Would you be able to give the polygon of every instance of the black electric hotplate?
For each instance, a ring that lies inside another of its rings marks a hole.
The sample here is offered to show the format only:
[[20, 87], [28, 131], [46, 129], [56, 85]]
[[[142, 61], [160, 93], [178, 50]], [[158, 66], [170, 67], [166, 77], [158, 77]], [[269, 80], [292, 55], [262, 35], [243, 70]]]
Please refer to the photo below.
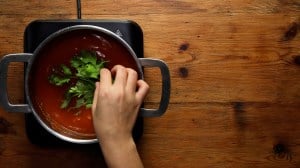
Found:
[[[38, 20], [29, 24], [26, 29], [24, 35], [24, 53], [33, 53], [34, 51], [41, 42], [51, 34], [63, 28], [76, 25], [92, 25], [101, 27], [109, 30], [115, 33], [126, 41], [132, 48], [135, 52], [138, 57], [143, 57], [143, 34], [141, 29], [136, 23], [131, 21], [117, 20]], [[29, 139], [33, 144], [42, 145], [66, 145], [71, 143], [69, 143], [59, 139], [51, 134], [42, 127], [31, 113], [25, 113], [25, 122], [26, 132]], [[138, 116], [132, 133], [135, 141], [136, 141], [142, 136], [143, 130], [143, 118]]]

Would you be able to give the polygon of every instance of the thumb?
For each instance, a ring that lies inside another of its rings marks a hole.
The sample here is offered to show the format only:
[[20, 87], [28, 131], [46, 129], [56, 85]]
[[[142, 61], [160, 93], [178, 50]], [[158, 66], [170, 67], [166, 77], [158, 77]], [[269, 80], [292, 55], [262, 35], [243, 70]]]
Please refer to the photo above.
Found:
[[141, 103], [143, 101], [147, 94], [149, 90], [149, 85], [143, 80], [138, 80], [137, 83], [137, 88], [138, 88], [136, 93], [136, 97], [139, 103]]

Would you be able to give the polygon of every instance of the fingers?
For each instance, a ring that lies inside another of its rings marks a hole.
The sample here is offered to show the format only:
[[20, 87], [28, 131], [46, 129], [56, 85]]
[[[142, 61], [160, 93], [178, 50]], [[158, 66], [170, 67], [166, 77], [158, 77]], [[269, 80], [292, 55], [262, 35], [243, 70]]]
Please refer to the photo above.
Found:
[[136, 71], [130, 68], [126, 68], [120, 65], [117, 65], [112, 68], [111, 72], [107, 69], [103, 68], [100, 72], [100, 80], [101, 82], [99, 87], [97, 88], [101, 87], [103, 89], [107, 86], [111, 86], [112, 84], [112, 77], [111, 79], [112, 74], [115, 75], [114, 85], [118, 87], [125, 87], [128, 91], [132, 93], [136, 93], [136, 96], [138, 100], [142, 101], [145, 97], [147, 94], [149, 90], [149, 86], [146, 82], [142, 80], [138, 80], [138, 75]]
[[125, 86], [127, 81], [127, 74], [128, 76], [126, 68], [120, 65], [117, 65], [113, 67], [111, 71], [113, 75], [114, 74], [115, 76], [114, 85], [121, 86]]
[[138, 89], [136, 93], [136, 97], [139, 102], [142, 102], [146, 96], [149, 90], [149, 85], [143, 80], [139, 80], [138, 79], [137, 84]]
[[92, 113], [94, 113], [96, 109], [96, 105], [98, 100], [99, 86], [100, 86], [99, 82], [96, 82], [95, 84], [96, 88], [95, 88], [93, 100], [92, 107]]
[[106, 88], [108, 86], [112, 85], [112, 78], [111, 73], [108, 69], [104, 68], [103, 67], [100, 71], [100, 81], [101, 81], [100, 85], [102, 85], [102, 87]]
[[137, 83], [138, 77], [138, 75], [136, 71], [130, 68], [127, 68], [127, 71], [128, 75], [126, 87], [129, 92], [134, 93], [136, 92]]

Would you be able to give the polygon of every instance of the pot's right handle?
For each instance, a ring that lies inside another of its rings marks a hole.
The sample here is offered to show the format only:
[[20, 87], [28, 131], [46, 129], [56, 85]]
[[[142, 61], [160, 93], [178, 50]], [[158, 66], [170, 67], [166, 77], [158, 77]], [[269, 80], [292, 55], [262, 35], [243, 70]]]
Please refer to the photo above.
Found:
[[163, 115], [166, 111], [169, 103], [170, 93], [170, 75], [168, 67], [163, 61], [156, 59], [143, 58], [139, 58], [140, 62], [143, 67], [159, 67], [161, 72], [162, 80], [162, 90], [160, 103], [158, 109], [149, 109], [141, 108], [140, 113], [141, 116], [146, 117], [157, 117]]
[[[10, 62], [28, 62], [30, 57], [32, 56], [32, 54], [26, 53], [21, 53], [17, 54], [12, 54], [6, 55], [1, 59], [0, 64], [0, 94], [1, 92], [0, 99], [0, 103], [1, 105], [6, 111], [11, 112], [30, 112], [31, 110], [28, 104], [11, 104], [8, 99], [7, 90], [7, 78], [8, 66]], [[19, 75], [21, 74], [17, 74], [15, 75]]]

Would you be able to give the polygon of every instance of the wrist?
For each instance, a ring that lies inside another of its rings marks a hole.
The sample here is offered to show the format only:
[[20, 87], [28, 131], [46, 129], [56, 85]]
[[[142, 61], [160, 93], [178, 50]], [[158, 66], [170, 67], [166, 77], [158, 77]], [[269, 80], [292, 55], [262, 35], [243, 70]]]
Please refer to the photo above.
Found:
[[104, 134], [106, 135], [99, 138], [99, 143], [101, 147], [103, 150], [118, 151], [123, 150], [123, 148], [135, 147], [135, 144], [133, 139], [131, 135], [131, 134], [114, 133], [110, 132], [109, 134]]
[[104, 145], [121, 144], [119, 145], [123, 144], [123, 145], [132, 141], [133, 141], [132, 135], [129, 131], [129, 133], [124, 133], [124, 131], [120, 131], [108, 130], [109, 131], [104, 131], [98, 134], [102, 136], [98, 136], [100, 145]]
[[99, 139], [99, 143], [102, 149], [103, 148], [109, 148], [111, 150], [115, 150], [113, 149], [119, 150], [126, 147], [127, 148], [132, 147], [136, 148], [135, 143], [132, 137], [130, 136], [120, 136], [116, 137], [116, 136], [114, 137], [108, 137], [101, 139]]
[[124, 165], [128, 165], [128, 167], [135, 167], [139, 168], [143, 167], [142, 163], [139, 157], [135, 143], [132, 137], [128, 138], [122, 139], [111, 139], [110, 141], [104, 140], [106, 141], [101, 141], [99, 142], [106, 161], [108, 167], [124, 167]]

